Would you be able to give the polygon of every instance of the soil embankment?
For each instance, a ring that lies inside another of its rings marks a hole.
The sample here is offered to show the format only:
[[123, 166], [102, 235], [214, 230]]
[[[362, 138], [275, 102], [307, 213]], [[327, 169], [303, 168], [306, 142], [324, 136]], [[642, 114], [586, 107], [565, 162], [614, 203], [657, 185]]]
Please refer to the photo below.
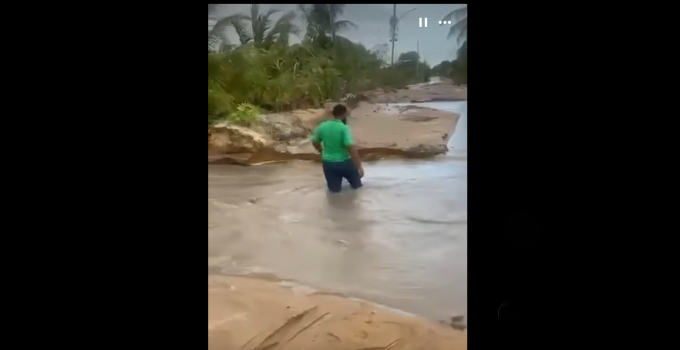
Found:
[[467, 332], [456, 330], [447, 324], [431, 322], [414, 316], [396, 312], [371, 303], [329, 294], [318, 293], [308, 288], [291, 283], [232, 276], [208, 276], [208, 349], [309, 350], [385, 349], [396, 350], [452, 350], [467, 349]]
[[[368, 161], [392, 157], [415, 158], [426, 158], [445, 153], [448, 139], [455, 127], [458, 118], [458, 114], [426, 108], [398, 107], [392, 106], [388, 103], [444, 101], [454, 101], [465, 100], [467, 96], [466, 88], [457, 87], [449, 83], [412, 85], [407, 89], [386, 91], [382, 90], [367, 92], [361, 96], [364, 101], [352, 109], [348, 122], [352, 129], [361, 157]], [[283, 161], [294, 159], [320, 161], [320, 157], [309, 142], [307, 138], [312, 129], [324, 119], [330, 117], [330, 109], [336, 103], [328, 102], [325, 109], [298, 110], [293, 112], [262, 115], [260, 124], [247, 128], [226, 124], [218, 124], [208, 130], [208, 163], [249, 165]]]
[[453, 85], [450, 80], [444, 79], [443, 81], [432, 83], [426, 83], [411, 85], [406, 89], [380, 89], [365, 93], [371, 102], [378, 103], [400, 103], [439, 102], [467, 101], [467, 86], [461, 86]]

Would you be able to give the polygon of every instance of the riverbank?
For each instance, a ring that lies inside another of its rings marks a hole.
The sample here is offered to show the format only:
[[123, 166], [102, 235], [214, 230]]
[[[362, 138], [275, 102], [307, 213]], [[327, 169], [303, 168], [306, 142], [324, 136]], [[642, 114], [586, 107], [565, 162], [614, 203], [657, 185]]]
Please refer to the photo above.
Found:
[[467, 86], [461, 86], [455, 85], [448, 79], [437, 79], [437, 81], [426, 83], [411, 85], [404, 89], [380, 89], [368, 92], [364, 94], [370, 102], [377, 103], [409, 103], [432, 102], [444, 102], [467, 101]]
[[467, 333], [454, 329], [448, 325], [428, 321], [418, 317], [388, 309], [384, 307], [364, 301], [350, 299], [330, 294], [318, 293], [311, 289], [288, 282], [231, 276], [208, 276], [208, 349], [232, 349], [321, 350], [374, 349], [409, 350], [448, 350], [467, 349]]
[[[389, 103], [402, 103], [436, 101], [459, 101], [467, 99], [467, 88], [455, 86], [447, 82], [430, 84], [418, 84], [405, 89], [387, 91], [383, 90], [371, 91], [361, 95], [362, 102], [352, 109], [348, 122], [352, 128], [361, 158], [368, 161], [394, 157], [411, 158], [426, 158], [446, 153], [448, 140], [454, 129], [458, 118], [458, 114], [427, 108], [397, 107]], [[307, 138], [312, 129], [323, 120], [330, 117], [330, 109], [336, 103], [328, 102], [325, 109], [313, 109], [282, 113], [263, 115], [259, 124], [249, 128], [245, 128], [226, 124], [219, 124], [209, 128], [208, 143], [208, 164], [231, 164], [250, 165], [284, 161], [292, 159], [320, 161], [320, 157], [309, 142]]]

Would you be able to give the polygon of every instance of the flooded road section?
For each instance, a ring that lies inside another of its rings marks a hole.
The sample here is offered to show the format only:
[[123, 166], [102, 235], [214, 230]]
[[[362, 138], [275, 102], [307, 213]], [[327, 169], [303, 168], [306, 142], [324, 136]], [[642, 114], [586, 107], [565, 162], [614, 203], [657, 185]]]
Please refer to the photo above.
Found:
[[438, 320], [457, 315], [467, 315], [467, 161], [454, 157], [443, 157], [424, 161], [384, 161], [365, 164], [364, 188], [356, 191], [346, 188], [339, 194], [327, 194], [320, 164], [297, 162], [250, 167], [208, 166], [208, 272], [226, 274], [271, 274], [284, 279], [289, 279], [323, 290], [374, 301], [392, 307]]

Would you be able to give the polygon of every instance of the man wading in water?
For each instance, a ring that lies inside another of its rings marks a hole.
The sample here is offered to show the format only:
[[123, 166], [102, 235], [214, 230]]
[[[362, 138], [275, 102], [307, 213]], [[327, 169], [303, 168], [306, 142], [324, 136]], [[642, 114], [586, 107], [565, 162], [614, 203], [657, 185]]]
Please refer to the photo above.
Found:
[[359, 189], [362, 185], [361, 179], [364, 173], [358, 154], [356, 147], [354, 146], [350, 128], [346, 125], [346, 121], [348, 112], [344, 105], [339, 104], [334, 107], [332, 112], [334, 119], [322, 122], [313, 132], [311, 138], [313, 145], [322, 155], [323, 170], [329, 191], [336, 193], [341, 191], [341, 186], [343, 178], [347, 179], [353, 189]]

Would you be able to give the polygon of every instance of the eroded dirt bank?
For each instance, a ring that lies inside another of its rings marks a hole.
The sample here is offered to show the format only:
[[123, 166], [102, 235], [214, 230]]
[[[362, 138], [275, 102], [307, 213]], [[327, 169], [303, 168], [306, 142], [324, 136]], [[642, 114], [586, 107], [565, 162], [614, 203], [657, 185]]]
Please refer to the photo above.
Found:
[[334, 295], [317, 293], [305, 287], [285, 282], [269, 281], [245, 277], [223, 276], [208, 276], [208, 349], [309, 350], [385, 349], [396, 350], [448, 350], [467, 349], [467, 332], [454, 329], [448, 325], [428, 321], [418, 317], [397, 312], [368, 302], [349, 299]]
[[[361, 101], [356, 108], [352, 109], [348, 122], [351, 127], [362, 159], [369, 161], [392, 157], [415, 158], [425, 158], [447, 153], [446, 145], [458, 118], [458, 114], [426, 108], [398, 107]], [[247, 128], [226, 124], [219, 124], [209, 129], [208, 142], [208, 163], [251, 165], [293, 159], [319, 161], [320, 157], [308, 140], [308, 135], [319, 122], [330, 117], [329, 110], [334, 103], [329, 103], [327, 109], [305, 110], [290, 113], [272, 114], [263, 116], [262, 123], [251, 128]]]
[[370, 102], [377, 103], [401, 103], [436, 102], [467, 101], [467, 86], [461, 86], [453, 85], [449, 79], [443, 79], [443, 81], [432, 83], [427, 83], [412, 85], [405, 89], [380, 89], [364, 93]]

